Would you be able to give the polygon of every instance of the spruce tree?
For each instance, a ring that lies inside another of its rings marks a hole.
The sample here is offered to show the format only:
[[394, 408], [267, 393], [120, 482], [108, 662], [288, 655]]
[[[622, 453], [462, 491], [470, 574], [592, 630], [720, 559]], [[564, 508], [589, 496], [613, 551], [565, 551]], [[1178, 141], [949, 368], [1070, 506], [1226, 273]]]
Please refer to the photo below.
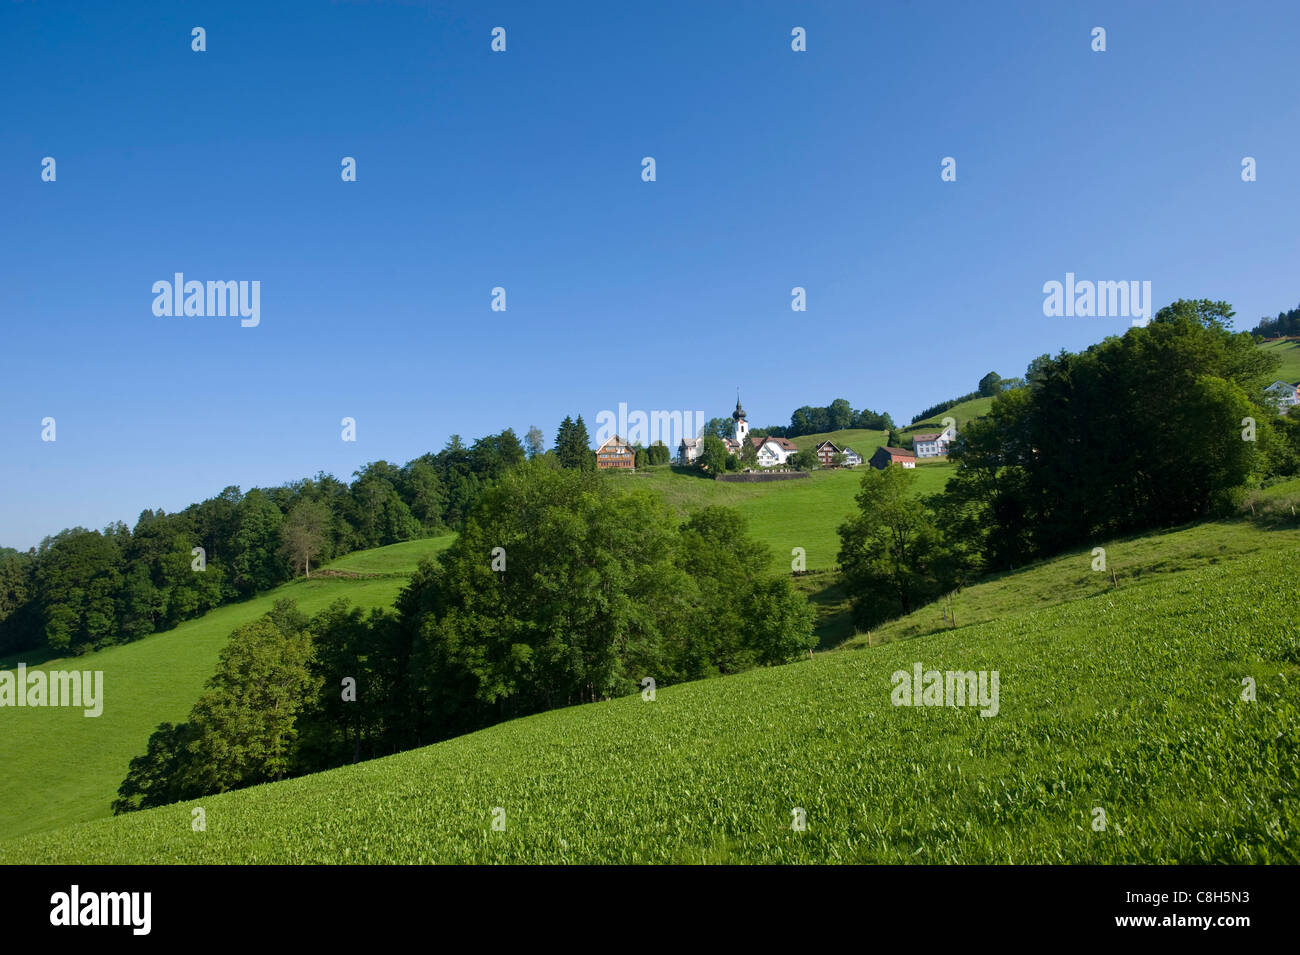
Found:
[[573, 439], [574, 423], [570, 417], [566, 416], [559, 426], [554, 445], [554, 451], [558, 460], [562, 467], [573, 467], [570, 462]]
[[571, 466], [584, 471], [596, 471], [596, 464], [595, 455], [590, 446], [590, 439], [583, 419], [580, 414], [574, 423], [573, 434], [573, 449], [572, 453], [575, 463]]

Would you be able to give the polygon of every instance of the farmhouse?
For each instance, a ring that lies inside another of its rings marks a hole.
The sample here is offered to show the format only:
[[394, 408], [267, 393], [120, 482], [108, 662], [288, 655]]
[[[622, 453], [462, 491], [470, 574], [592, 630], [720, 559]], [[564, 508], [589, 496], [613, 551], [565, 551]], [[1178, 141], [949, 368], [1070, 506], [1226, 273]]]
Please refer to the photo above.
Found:
[[852, 468], [861, 464], [863, 460], [861, 456], [846, 445], [842, 450], [845, 458], [845, 463], [847, 467]]
[[874, 453], [869, 462], [872, 467], [883, 470], [891, 464], [897, 464], [905, 468], [916, 468], [916, 456], [909, 450], [882, 446]]
[[768, 467], [786, 464], [789, 458], [799, 450], [791, 440], [781, 437], [751, 437], [749, 440], [755, 449], [758, 465]]
[[1288, 413], [1290, 408], [1300, 404], [1300, 385], [1293, 385], [1279, 379], [1265, 389], [1265, 394], [1275, 405], [1280, 413]]
[[831, 467], [833, 462], [833, 456], [843, 452], [833, 442], [826, 440], [816, 446], [816, 452], [821, 467]]
[[950, 425], [941, 432], [917, 434], [913, 437], [913, 445], [916, 457], [923, 458], [940, 456], [948, 453], [949, 446], [955, 437], [955, 428]]
[[688, 466], [695, 463], [701, 452], [704, 438], [698, 437], [696, 438], [684, 438], [679, 445], [678, 453], [679, 463], [683, 466]]
[[635, 464], [635, 452], [631, 445], [614, 434], [597, 449], [597, 469], [633, 469]]

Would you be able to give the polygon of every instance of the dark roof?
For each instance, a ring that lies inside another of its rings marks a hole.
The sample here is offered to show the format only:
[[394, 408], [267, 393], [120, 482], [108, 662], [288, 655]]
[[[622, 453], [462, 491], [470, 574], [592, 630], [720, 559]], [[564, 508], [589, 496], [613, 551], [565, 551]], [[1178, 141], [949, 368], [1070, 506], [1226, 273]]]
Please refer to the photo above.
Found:
[[786, 438], [773, 436], [762, 437], [750, 436], [750, 439], [755, 449], [759, 448], [768, 441], [776, 442], [783, 450], [794, 451], [798, 450], [797, 446], [790, 440]]
[[830, 440], [825, 440], [817, 445], [816, 450], [821, 451], [824, 447], [829, 446], [833, 451], [837, 452], [841, 450]]
[[925, 434], [917, 434], [913, 436], [913, 441], [919, 441], [928, 442], [937, 440], [941, 435], [941, 433], [927, 433]]

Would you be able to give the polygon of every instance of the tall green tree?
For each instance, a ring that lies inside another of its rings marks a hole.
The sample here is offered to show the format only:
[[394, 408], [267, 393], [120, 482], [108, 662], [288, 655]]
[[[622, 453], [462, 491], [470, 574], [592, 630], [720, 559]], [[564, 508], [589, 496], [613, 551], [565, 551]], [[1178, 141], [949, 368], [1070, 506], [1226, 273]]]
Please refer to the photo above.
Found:
[[555, 443], [555, 454], [560, 465], [565, 468], [583, 471], [595, 469], [595, 457], [590, 445], [590, 439], [583, 419], [580, 414], [576, 420], [566, 417], [560, 426]]
[[732, 418], [728, 417], [716, 417], [708, 420], [700, 437], [711, 436], [721, 439], [731, 437], [734, 432], [734, 422]]
[[221, 653], [217, 670], [190, 716], [197, 736], [193, 747], [196, 759], [190, 771], [197, 787], [206, 792], [219, 792], [283, 778], [292, 762], [296, 714], [308, 705], [315, 689], [309, 667], [312, 641], [304, 619], [290, 601], [280, 601], [269, 615], [236, 630]]
[[543, 432], [533, 424], [529, 428], [525, 438], [525, 448], [528, 458], [531, 459], [542, 455], [545, 451], [545, 441]]
[[419, 523], [424, 533], [430, 534], [444, 527], [443, 517], [448, 497], [446, 488], [434, 463], [426, 455], [410, 462], [404, 467], [400, 488], [403, 500], [407, 502], [412, 515]]
[[133, 759], [113, 807], [119, 813], [284, 778], [294, 764], [298, 714], [310, 706], [317, 688], [310, 667], [312, 645], [306, 619], [291, 601], [279, 601], [267, 615], [235, 630], [221, 652], [216, 671], [184, 725], [161, 724], [149, 740], [146, 755]]
[[234, 584], [241, 594], [248, 595], [273, 587], [288, 578], [287, 567], [280, 554], [279, 530], [283, 519], [282, 514], [267, 494], [256, 488], [249, 491], [240, 502], [236, 512], [237, 528], [234, 535], [231, 564]]
[[[951, 456], [959, 466], [945, 493], [966, 539], [982, 537], [988, 564], [1005, 568], [1095, 541], [1229, 513], [1244, 490], [1268, 470], [1273, 416], [1261, 407], [1263, 391], [1275, 369], [1275, 359], [1256, 348], [1250, 335], [1230, 331], [1232, 309], [1225, 302], [1180, 300], [1158, 311], [1149, 324], [1109, 338], [1081, 353], [1036, 358], [1026, 376], [1030, 387], [1000, 393], [986, 419], [968, 424]], [[1256, 419], [1257, 440], [1243, 440], [1244, 418]]]
[[854, 411], [848, 401], [842, 398], [838, 398], [833, 400], [826, 410], [828, 430], [841, 430], [849, 428], [852, 424], [854, 416]]
[[37, 553], [36, 582], [41, 606], [45, 641], [55, 651], [82, 653], [116, 642], [124, 579], [120, 536], [74, 528], [42, 541]]
[[815, 643], [813, 613], [806, 600], [792, 589], [787, 578], [771, 576], [769, 548], [749, 536], [746, 519], [733, 509], [711, 505], [694, 513], [681, 528], [680, 564], [698, 589], [697, 609], [679, 655], [675, 659], [675, 670], [684, 680], [737, 672], [753, 666], [784, 663], [804, 655]]
[[908, 612], [951, 587], [942, 541], [930, 515], [913, 494], [916, 472], [898, 467], [866, 470], [856, 500], [858, 510], [839, 530], [841, 541], [839, 561], [846, 588], [852, 597], [854, 620], [862, 626]]
[[806, 448], [798, 451], [788, 459], [791, 466], [800, 471], [810, 471], [814, 469], [818, 466], [818, 456], [815, 450], [810, 448]]
[[728, 455], [726, 446], [721, 439], [711, 435], [706, 435], [703, 440], [697, 460], [698, 465], [712, 475], [716, 476], [726, 470]]
[[39, 603], [37, 599], [34, 552], [23, 553], [10, 548], [0, 548], [0, 655], [36, 648], [39, 644]]
[[295, 572], [301, 570], [306, 577], [310, 577], [311, 562], [325, 550], [329, 539], [332, 516], [328, 507], [322, 503], [303, 499], [292, 507], [281, 526], [282, 551]]
[[434, 564], [422, 567], [398, 606], [405, 622], [418, 637], [418, 667], [431, 725], [446, 734], [536, 710], [629, 692], [658, 657], [661, 642], [681, 620], [675, 595], [690, 592], [689, 581], [673, 563], [675, 539], [671, 518], [661, 504], [643, 493], [621, 494], [592, 474], [571, 469], [552, 470], [538, 460], [513, 471], [483, 494], [456, 542]]

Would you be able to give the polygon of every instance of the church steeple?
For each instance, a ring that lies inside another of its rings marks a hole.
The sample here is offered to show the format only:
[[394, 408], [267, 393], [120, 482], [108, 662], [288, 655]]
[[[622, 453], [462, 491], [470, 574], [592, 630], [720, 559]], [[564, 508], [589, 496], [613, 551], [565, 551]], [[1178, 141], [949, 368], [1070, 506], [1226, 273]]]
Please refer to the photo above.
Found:
[[737, 388], [737, 399], [736, 408], [732, 415], [733, 419], [738, 422], [746, 418], [746, 413], [742, 408], [739, 396], [739, 391]]
[[742, 407], [739, 396], [739, 391], [737, 388], [737, 399], [736, 408], [732, 415], [735, 426], [734, 439], [737, 445], [742, 445], [747, 439], [749, 430], [745, 412]]

